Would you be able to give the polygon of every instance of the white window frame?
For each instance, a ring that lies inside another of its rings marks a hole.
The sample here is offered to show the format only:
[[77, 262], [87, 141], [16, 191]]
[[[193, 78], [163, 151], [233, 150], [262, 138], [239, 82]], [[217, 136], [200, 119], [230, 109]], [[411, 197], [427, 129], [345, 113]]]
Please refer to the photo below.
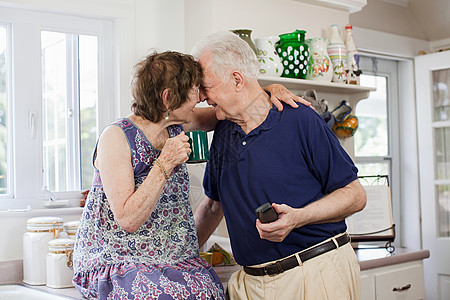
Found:
[[[78, 60], [70, 58], [78, 57], [78, 46], [79, 42], [77, 38], [80, 34], [76, 34], [59, 31], [42, 29], [41, 32], [44, 31], [59, 32], [65, 34], [71, 34], [70, 38], [66, 40], [67, 57], [68, 59], [66, 63], [67, 75], [67, 88], [66, 92], [67, 100], [67, 113], [69, 116], [66, 121], [67, 141], [67, 175], [74, 177], [68, 183], [68, 190], [78, 190], [81, 185], [81, 177], [80, 144], [80, 126], [79, 91], [76, 87], [80, 86], [79, 77], [79, 67]], [[49, 178], [43, 178], [44, 184]], [[98, 123], [97, 125], [97, 132], [98, 130]]]
[[94, 35], [99, 37], [99, 61], [98, 82], [99, 86], [98, 95], [98, 132], [116, 117], [115, 110], [116, 106], [114, 94], [115, 88], [114, 83], [113, 24], [112, 20], [87, 18], [51, 13], [40, 12], [2, 7], [0, 11], [0, 19], [4, 23], [11, 23], [11, 50], [11, 98], [8, 104], [10, 126], [8, 127], [9, 131], [11, 155], [8, 169], [11, 170], [10, 186], [11, 192], [7, 195], [0, 196], [0, 209], [17, 208], [22, 208], [30, 205], [34, 208], [41, 208], [43, 203], [44, 195], [42, 191], [43, 184], [42, 129], [42, 112], [41, 39], [41, 31], [53, 31], [83, 35]]
[[13, 156], [13, 140], [12, 136], [13, 112], [11, 103], [12, 95], [11, 81], [12, 67], [11, 35], [11, 23], [3, 21], [0, 21], [0, 26], [6, 28], [6, 33], [7, 43], [5, 51], [6, 74], [6, 86], [7, 118], [7, 159], [7, 193], [0, 195], [0, 200], [3, 198], [9, 198], [13, 197], [12, 187], [14, 186], [14, 179]]
[[[386, 77], [387, 91], [387, 110], [388, 132], [388, 152], [386, 156], [373, 156], [367, 157], [355, 156], [355, 163], [380, 163], [387, 160], [390, 161], [390, 171], [389, 182], [391, 189], [393, 217], [394, 224], [396, 224], [396, 238], [394, 243], [397, 247], [401, 244], [402, 236], [402, 232], [400, 229], [402, 225], [401, 210], [401, 198], [400, 192], [401, 188], [400, 160], [400, 129], [399, 94], [398, 61], [389, 58], [385, 58], [378, 56], [361, 55], [360, 67], [364, 74], [371, 75], [377, 75]], [[380, 174], [372, 174], [375, 175], [382, 175]]]

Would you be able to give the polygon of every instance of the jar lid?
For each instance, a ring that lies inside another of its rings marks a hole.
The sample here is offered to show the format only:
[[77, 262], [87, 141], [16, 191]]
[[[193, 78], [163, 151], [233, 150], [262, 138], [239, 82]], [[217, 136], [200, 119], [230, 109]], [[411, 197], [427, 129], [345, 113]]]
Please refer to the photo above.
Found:
[[48, 242], [49, 250], [52, 251], [56, 251], [73, 250], [75, 241], [72, 239], [54, 239]]
[[36, 217], [27, 220], [27, 229], [30, 230], [50, 230], [55, 228], [58, 229], [63, 229], [63, 219], [58, 217]]
[[80, 222], [78, 219], [77, 221], [73, 221], [65, 222], [64, 224], [64, 228], [67, 229], [77, 229], [79, 226]]

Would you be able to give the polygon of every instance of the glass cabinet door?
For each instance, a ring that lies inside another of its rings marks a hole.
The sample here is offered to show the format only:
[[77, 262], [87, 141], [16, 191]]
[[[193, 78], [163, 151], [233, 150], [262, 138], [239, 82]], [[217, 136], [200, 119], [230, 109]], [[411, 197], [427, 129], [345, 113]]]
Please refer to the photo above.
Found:
[[415, 57], [415, 72], [418, 144], [419, 161], [420, 195], [421, 211], [422, 247], [430, 251], [430, 257], [424, 261], [426, 299], [450, 299], [450, 264], [448, 258], [450, 251], [450, 96], [450, 51], [436, 53]]
[[450, 184], [446, 181], [450, 180], [450, 69], [432, 71], [433, 91], [433, 119], [432, 126], [434, 131], [435, 153], [435, 175], [436, 191], [438, 208], [438, 232], [439, 236], [444, 237], [450, 236]]

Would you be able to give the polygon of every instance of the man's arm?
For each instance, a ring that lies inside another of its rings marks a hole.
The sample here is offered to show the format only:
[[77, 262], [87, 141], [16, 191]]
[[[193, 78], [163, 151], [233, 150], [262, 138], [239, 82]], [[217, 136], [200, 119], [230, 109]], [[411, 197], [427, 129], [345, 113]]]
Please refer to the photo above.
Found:
[[196, 226], [198, 239], [200, 247], [204, 245], [221, 221], [223, 217], [223, 213], [222, 208], [220, 202], [212, 200], [208, 197], [205, 197], [197, 209], [194, 215]]
[[283, 241], [288, 234], [294, 229], [310, 224], [331, 223], [341, 221], [350, 215], [362, 210], [366, 204], [366, 194], [358, 179], [355, 180], [344, 187], [336, 190], [324, 197], [302, 208], [296, 209], [283, 204], [273, 204], [274, 209], [279, 215], [278, 220], [274, 222], [263, 224], [257, 219], [256, 226], [262, 239], [266, 239], [270, 241], [277, 242]]

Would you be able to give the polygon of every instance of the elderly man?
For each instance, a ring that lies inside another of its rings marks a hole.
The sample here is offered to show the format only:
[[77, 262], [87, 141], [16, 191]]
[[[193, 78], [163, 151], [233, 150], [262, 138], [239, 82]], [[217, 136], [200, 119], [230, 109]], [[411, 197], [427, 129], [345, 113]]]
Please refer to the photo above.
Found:
[[[303, 105], [296, 109], [286, 106], [280, 113], [269, 101], [269, 96], [260, 86], [257, 80], [258, 62], [250, 47], [236, 35], [222, 31], [209, 36], [194, 46], [193, 53], [203, 67], [203, 81], [201, 89], [201, 100], [205, 100], [214, 107], [219, 122], [216, 128], [204, 177], [204, 186], [206, 198], [196, 212], [195, 218], [200, 245], [205, 242], [219, 222], [225, 216], [234, 256], [243, 269], [233, 274], [227, 285], [230, 299], [360, 299], [360, 268], [346, 232], [345, 217], [363, 209], [366, 202], [365, 193], [357, 177], [357, 169], [334, 135], [317, 113]], [[268, 201], [279, 216], [275, 222], [265, 223], [256, 218], [255, 209]]]

